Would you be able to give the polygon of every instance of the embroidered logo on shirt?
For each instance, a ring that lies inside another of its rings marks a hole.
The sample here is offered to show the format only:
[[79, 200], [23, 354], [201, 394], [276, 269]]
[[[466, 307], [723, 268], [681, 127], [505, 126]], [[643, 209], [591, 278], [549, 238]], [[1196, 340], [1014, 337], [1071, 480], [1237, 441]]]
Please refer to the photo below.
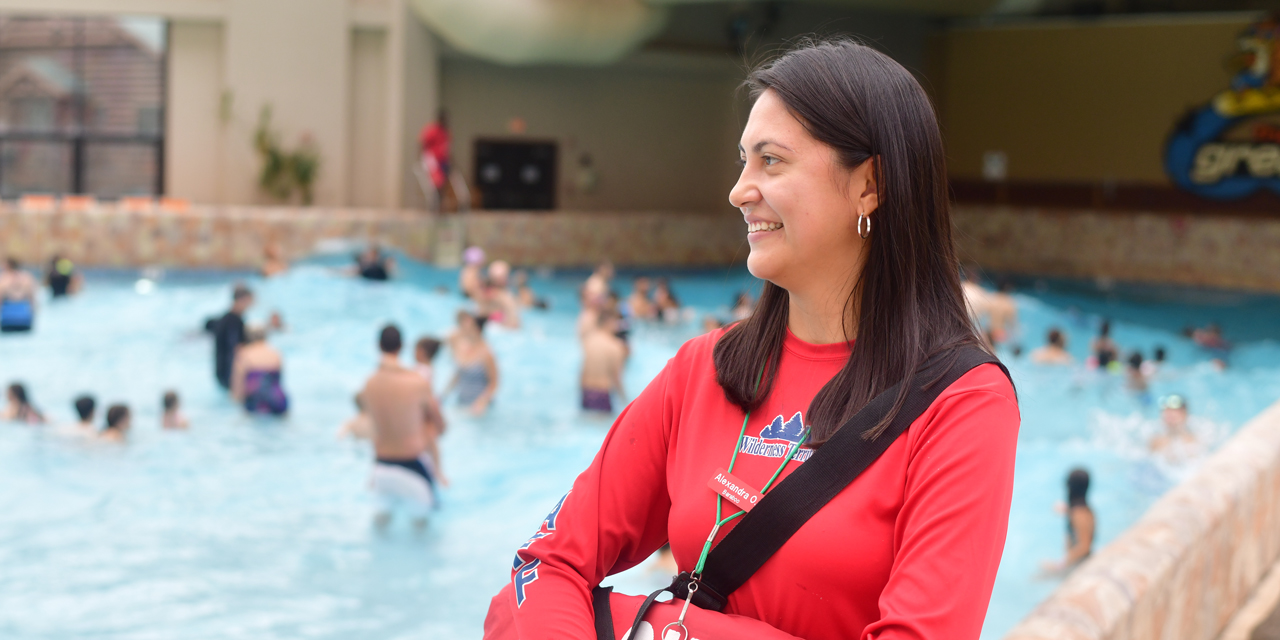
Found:
[[517, 550], [513, 563], [513, 580], [518, 608], [521, 606], [527, 597], [526, 590], [527, 586], [538, 579], [538, 569], [541, 563], [540, 559], [526, 559], [520, 552], [526, 550], [538, 540], [551, 535], [555, 532], [557, 520], [565, 501], [570, 493], [566, 493], [559, 501], [544, 520], [538, 531], [523, 545]]
[[[789, 420], [779, 414], [775, 419], [761, 430], [759, 437], [744, 435], [740, 443], [739, 451], [744, 454], [773, 458], [784, 458], [793, 446], [800, 440], [804, 432], [804, 424], [802, 412], [796, 412]], [[801, 447], [795, 455], [794, 460], [803, 462], [813, 455], [813, 450]]]

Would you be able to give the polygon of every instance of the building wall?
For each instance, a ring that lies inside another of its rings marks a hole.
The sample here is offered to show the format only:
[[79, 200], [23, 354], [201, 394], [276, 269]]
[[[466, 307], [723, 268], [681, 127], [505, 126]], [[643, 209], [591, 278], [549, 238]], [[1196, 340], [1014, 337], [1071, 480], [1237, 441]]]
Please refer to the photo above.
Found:
[[980, 178], [983, 152], [1000, 149], [1007, 154], [1009, 179], [1050, 182], [1101, 181], [1167, 183], [1161, 163], [1164, 141], [1182, 114], [1226, 88], [1230, 78], [1223, 62], [1237, 51], [1234, 37], [1254, 20], [1254, 15], [1232, 14], [1218, 16], [1177, 18], [1136, 18], [1042, 22], [995, 28], [956, 28], [940, 34], [936, 52], [941, 69], [943, 128], [953, 177]]
[[[222, 172], [221, 168], [222, 128], [219, 112], [222, 93], [223, 27], [218, 22], [175, 22], [170, 25], [166, 116], [167, 148], [173, 152], [165, 154], [166, 189], [170, 195], [198, 202], [220, 202], [222, 197]], [[197, 154], [186, 150], [201, 150]]]
[[[736, 176], [737, 138], [744, 113], [734, 97], [735, 87], [743, 79], [740, 67], [715, 59], [708, 61], [695, 56], [640, 54], [609, 68], [504, 67], [469, 59], [449, 58], [443, 63], [443, 105], [449, 112], [454, 144], [454, 161], [474, 185], [474, 141], [480, 137], [512, 138], [507, 125], [515, 118], [522, 118], [528, 126], [523, 138], [555, 140], [559, 146], [559, 179], [558, 208], [571, 210], [666, 211], [727, 212], [727, 194]], [[580, 155], [590, 153], [599, 179], [594, 193], [580, 193], [574, 186]]]
[[382, 207], [391, 205], [384, 184], [384, 176], [387, 169], [387, 150], [390, 140], [386, 134], [388, 123], [388, 70], [388, 38], [385, 30], [355, 29], [351, 31], [350, 48], [350, 91], [349, 126], [350, 156], [348, 192], [350, 205], [357, 207]]
[[420, 153], [418, 138], [420, 130], [436, 118], [442, 101], [441, 78], [440, 45], [437, 39], [405, 5], [392, 11], [399, 11], [403, 65], [400, 69], [401, 86], [398, 130], [396, 135], [399, 151], [397, 164], [389, 169], [399, 178], [401, 203], [407, 207], [424, 208], [428, 205], [416, 181], [408, 176], [410, 165], [419, 161]]

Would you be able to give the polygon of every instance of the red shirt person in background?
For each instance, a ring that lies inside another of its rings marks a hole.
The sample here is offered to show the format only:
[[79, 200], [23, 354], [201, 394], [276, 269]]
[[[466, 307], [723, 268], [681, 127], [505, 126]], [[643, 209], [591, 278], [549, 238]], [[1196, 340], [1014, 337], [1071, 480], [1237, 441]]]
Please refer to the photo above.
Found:
[[[966, 312], [952, 240], [944, 154], [934, 109], [913, 76], [889, 57], [856, 43], [839, 40], [798, 48], [750, 74], [754, 104], [739, 146], [744, 169], [729, 198], [746, 218], [751, 274], [766, 281], [754, 314], [734, 326], [689, 341], [616, 421], [596, 458], [514, 558], [512, 580], [490, 603], [486, 639], [595, 638], [591, 591], [607, 576], [637, 565], [669, 540], [679, 570], [694, 570], [717, 517], [717, 497], [707, 484], [737, 451], [733, 475], [758, 489], [779, 469], [781, 482], [868, 401], [912, 372], [932, 354], [955, 346], [982, 344]], [[972, 369], [944, 392], [876, 462], [801, 527], [744, 585], [730, 595], [722, 615], [708, 612], [687, 628], [693, 638], [915, 639], [968, 640], [979, 637], [1005, 540], [1020, 417], [1012, 385], [994, 364]], [[737, 520], [718, 529], [718, 543]]]
[[441, 110], [438, 116], [438, 120], [425, 126], [420, 134], [420, 142], [423, 166], [437, 190], [443, 190], [448, 180], [450, 168], [450, 160], [451, 138], [448, 128], [446, 111]]

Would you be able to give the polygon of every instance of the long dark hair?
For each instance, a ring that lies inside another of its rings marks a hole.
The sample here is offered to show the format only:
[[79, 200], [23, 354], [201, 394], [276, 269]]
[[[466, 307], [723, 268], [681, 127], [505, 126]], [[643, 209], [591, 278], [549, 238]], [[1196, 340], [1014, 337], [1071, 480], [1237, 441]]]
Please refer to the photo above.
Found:
[[[754, 99], [771, 90], [814, 138], [834, 149], [841, 164], [850, 170], [873, 158], [880, 204], [871, 217], [874, 223], [865, 245], [866, 261], [846, 303], [847, 314], [856, 314], [857, 339], [846, 365], [817, 394], [806, 412], [813, 444], [825, 442], [868, 401], [917, 370], [931, 355], [962, 344], [982, 345], [966, 311], [953, 244], [944, 153], [935, 112], [925, 92], [909, 72], [887, 56], [849, 39], [806, 43], [752, 72], [745, 83]], [[755, 312], [720, 338], [713, 353], [718, 380], [730, 401], [748, 411], [760, 405], [772, 390], [787, 331], [789, 292], [766, 281]], [[876, 438], [902, 407], [908, 386], [904, 384], [891, 413], [879, 424], [863, 433], [865, 438]]]

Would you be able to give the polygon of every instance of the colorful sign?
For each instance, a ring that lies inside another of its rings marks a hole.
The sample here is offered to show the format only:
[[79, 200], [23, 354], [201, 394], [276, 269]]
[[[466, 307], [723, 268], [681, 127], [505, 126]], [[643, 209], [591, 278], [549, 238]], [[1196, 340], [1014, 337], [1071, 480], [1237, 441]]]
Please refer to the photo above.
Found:
[[1280, 193], [1280, 14], [1276, 14], [1252, 26], [1239, 36], [1240, 53], [1231, 60], [1239, 71], [1232, 79], [1230, 88], [1217, 94], [1207, 104], [1192, 111], [1179, 122], [1169, 140], [1165, 152], [1165, 168], [1172, 181], [1184, 189], [1204, 197], [1223, 200], [1244, 198], [1264, 188]]

